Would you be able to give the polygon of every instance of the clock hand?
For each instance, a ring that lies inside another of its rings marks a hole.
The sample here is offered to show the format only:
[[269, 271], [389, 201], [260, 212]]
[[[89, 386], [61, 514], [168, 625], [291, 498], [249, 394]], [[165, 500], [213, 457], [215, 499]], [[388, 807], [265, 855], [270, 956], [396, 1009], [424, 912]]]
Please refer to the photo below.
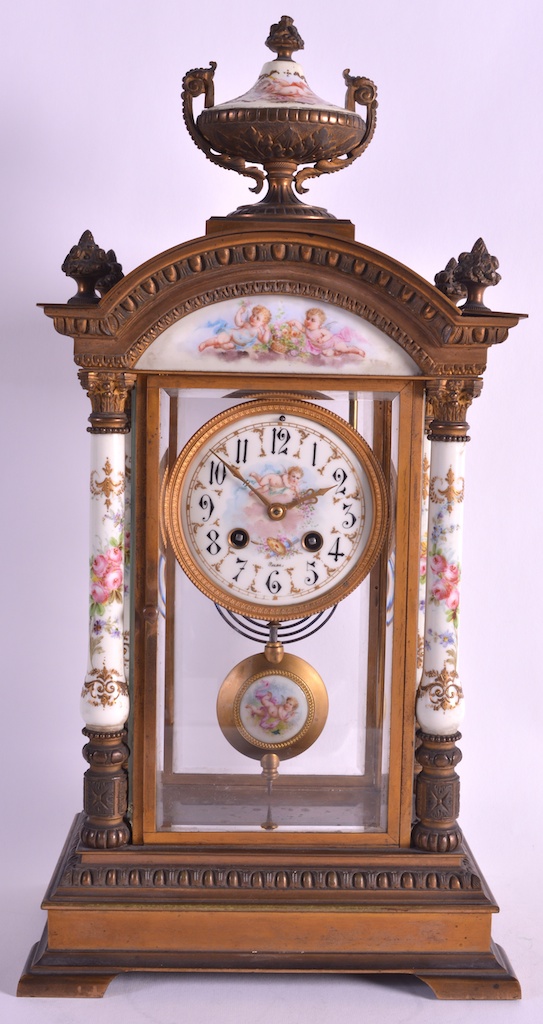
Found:
[[288, 510], [292, 508], [305, 503], [314, 504], [318, 501], [318, 497], [326, 493], [336, 485], [334, 484], [328, 487], [315, 490], [311, 488], [304, 492], [298, 497], [288, 503], [284, 504], [284, 508]]
[[272, 503], [258, 490], [252, 485], [249, 482], [236, 467], [226, 462], [215, 450], [211, 449], [212, 454], [223, 463], [223, 465], [253, 493], [268, 509]]

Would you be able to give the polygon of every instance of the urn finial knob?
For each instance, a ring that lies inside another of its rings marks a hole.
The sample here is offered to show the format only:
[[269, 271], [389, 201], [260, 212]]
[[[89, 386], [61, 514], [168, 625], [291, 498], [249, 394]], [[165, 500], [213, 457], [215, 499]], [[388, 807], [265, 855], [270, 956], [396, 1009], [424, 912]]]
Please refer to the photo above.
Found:
[[271, 26], [269, 35], [266, 41], [266, 46], [277, 54], [277, 58], [281, 60], [291, 60], [293, 52], [304, 48], [304, 42], [295, 26], [292, 18], [284, 14], [278, 23]]

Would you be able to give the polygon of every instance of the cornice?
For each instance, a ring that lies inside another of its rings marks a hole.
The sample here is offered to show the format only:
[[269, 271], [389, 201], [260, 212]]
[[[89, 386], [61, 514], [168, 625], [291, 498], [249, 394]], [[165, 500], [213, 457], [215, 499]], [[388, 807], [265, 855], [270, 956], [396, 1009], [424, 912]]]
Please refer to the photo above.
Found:
[[521, 315], [491, 312], [466, 316], [437, 288], [392, 258], [361, 244], [323, 235], [302, 232], [296, 224], [294, 230], [244, 231], [201, 237], [158, 255], [123, 278], [95, 305], [84, 307], [66, 304], [44, 305], [45, 314], [53, 319], [57, 331], [74, 339], [76, 364], [86, 368], [133, 369], [145, 349], [172, 323], [203, 306], [232, 297], [265, 293], [303, 295], [347, 309], [382, 330], [412, 357], [424, 375], [479, 374], [485, 369], [487, 348], [504, 340]]

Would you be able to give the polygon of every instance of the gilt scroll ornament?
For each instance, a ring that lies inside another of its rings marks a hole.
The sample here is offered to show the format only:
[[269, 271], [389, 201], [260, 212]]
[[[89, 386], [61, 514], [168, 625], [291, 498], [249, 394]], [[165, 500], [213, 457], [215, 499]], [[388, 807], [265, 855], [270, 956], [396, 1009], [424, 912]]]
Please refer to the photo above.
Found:
[[107, 457], [102, 470], [104, 475], [102, 480], [98, 480], [99, 475], [96, 470], [91, 471], [90, 484], [90, 488], [92, 496], [103, 496], [105, 507], [110, 510], [113, 496], [119, 496], [123, 494], [125, 487], [125, 482], [124, 475], [120, 473], [115, 481], [113, 478], [113, 467]]

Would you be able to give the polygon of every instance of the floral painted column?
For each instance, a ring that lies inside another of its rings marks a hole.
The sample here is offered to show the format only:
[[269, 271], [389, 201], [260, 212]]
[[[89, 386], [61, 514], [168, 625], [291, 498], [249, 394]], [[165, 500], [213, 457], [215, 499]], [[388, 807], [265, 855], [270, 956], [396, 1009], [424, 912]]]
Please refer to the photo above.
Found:
[[416, 711], [420, 745], [415, 756], [422, 768], [416, 779], [416, 821], [412, 835], [413, 846], [434, 852], [445, 852], [455, 850], [462, 838], [457, 821], [459, 810], [459, 781], [455, 768], [462, 756], [456, 745], [464, 712], [464, 697], [458, 669], [458, 632], [460, 601], [465, 452], [468, 426], [465, 416], [472, 399], [480, 394], [483, 382], [479, 379], [451, 379], [433, 381], [428, 387], [427, 401], [432, 415], [428, 439], [431, 443], [428, 496], [428, 521], [423, 664], [417, 692]]
[[423, 448], [422, 475], [421, 502], [420, 562], [419, 587], [419, 606], [417, 640], [417, 669], [416, 682], [418, 687], [422, 678], [424, 659], [424, 643], [427, 569], [429, 500], [430, 473], [431, 443], [429, 439], [429, 423], [427, 423], [424, 435]]
[[115, 848], [127, 843], [131, 834], [125, 819], [127, 808], [127, 749], [125, 727], [129, 712], [129, 697], [126, 668], [127, 634], [127, 574], [129, 530], [128, 518], [130, 477], [127, 462], [127, 435], [130, 431], [129, 412], [129, 396], [136, 379], [136, 374], [119, 372], [80, 370], [79, 377], [92, 402], [91, 424], [90, 525], [89, 639], [88, 665], [81, 697], [81, 708], [88, 740], [83, 752], [90, 766], [85, 775], [84, 801], [85, 819], [81, 834], [82, 843], [92, 848]]

